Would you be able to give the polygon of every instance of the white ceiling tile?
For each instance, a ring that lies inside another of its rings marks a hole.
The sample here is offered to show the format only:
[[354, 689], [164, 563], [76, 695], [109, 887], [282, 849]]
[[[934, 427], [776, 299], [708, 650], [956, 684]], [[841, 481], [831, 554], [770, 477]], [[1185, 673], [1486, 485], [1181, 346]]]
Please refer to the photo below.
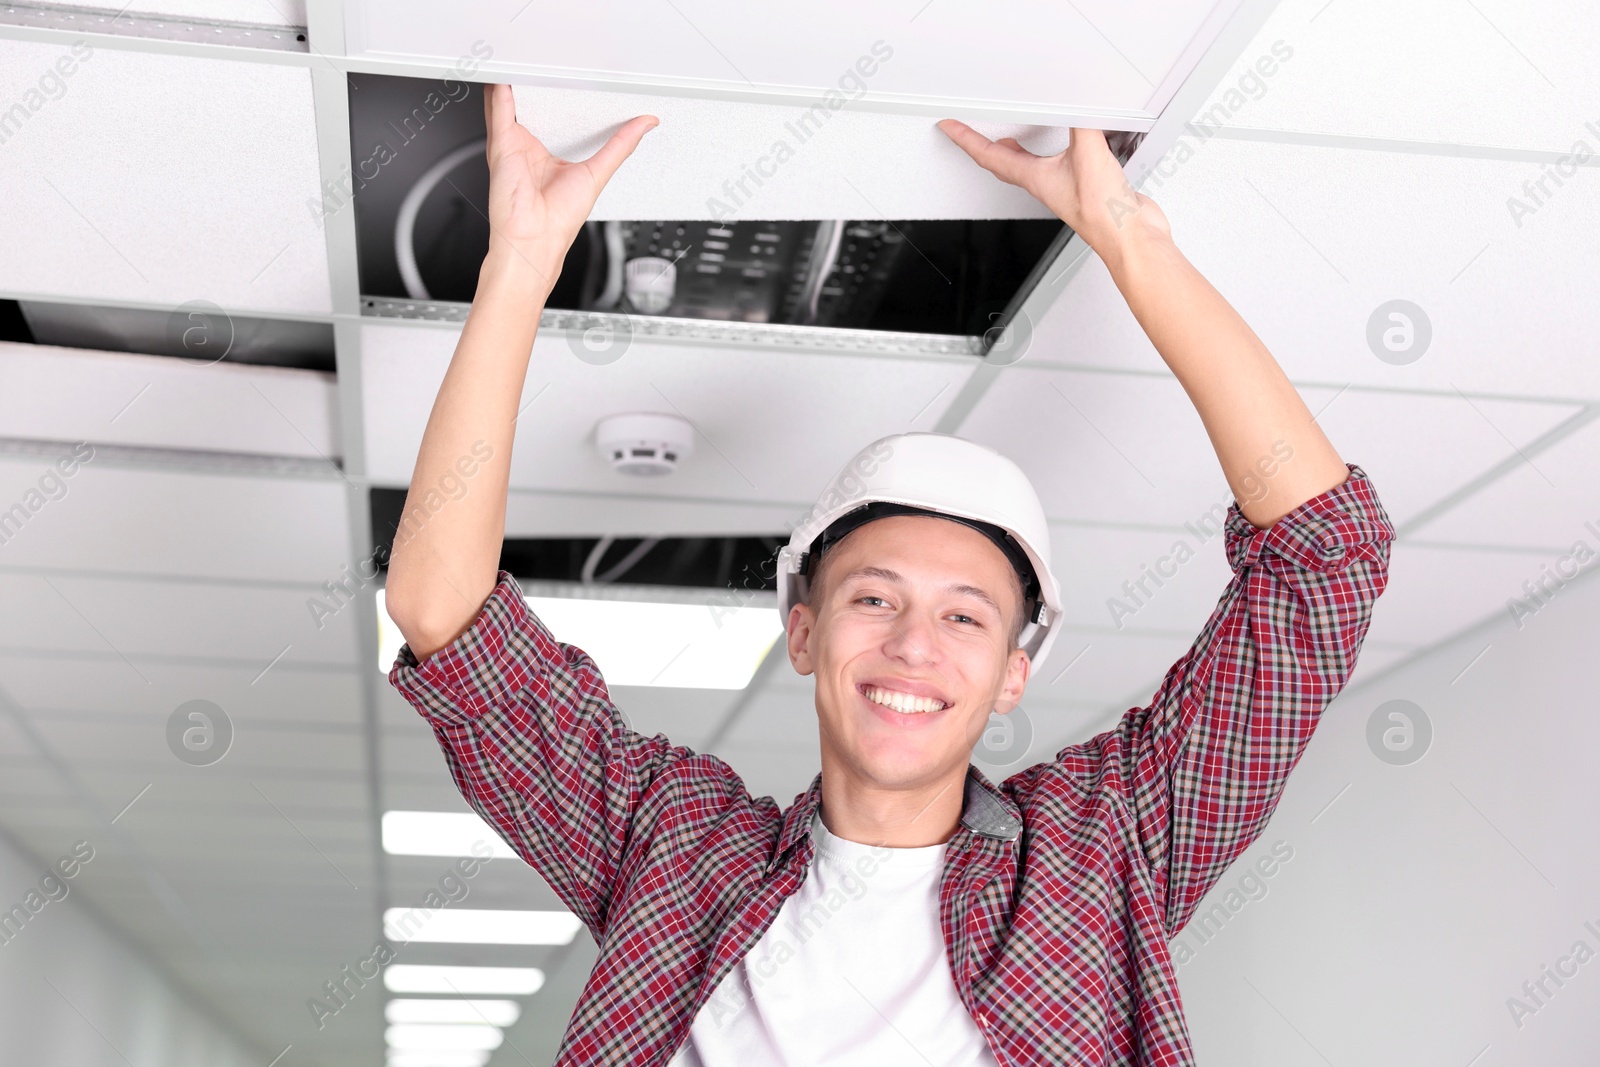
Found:
[[[131, 0], [122, 10], [133, 14], [164, 15], [179, 18], [255, 23], [265, 25], [306, 26], [305, 0]], [[105, 10], [104, 5], [93, 0], [55, 0], [51, 6]]]
[[127, 670], [142, 681], [150, 677], [136, 661], [152, 655], [234, 659], [249, 665], [236, 668], [247, 676], [270, 673], [272, 666], [355, 664], [355, 608], [318, 619], [307, 607], [308, 594], [298, 591], [123, 579], [0, 574], [0, 591], [11, 610], [0, 615], [0, 647], [93, 654], [107, 660], [123, 660]]
[[1398, 663], [1408, 660], [1417, 654], [1419, 646], [1369, 639], [1363, 641], [1356, 665], [1345, 683], [1344, 690], [1351, 690]]
[[1181, 531], [1130, 530], [1076, 525], [1051, 527], [1053, 569], [1060, 585], [1068, 625], [1114, 630], [1199, 632], [1233, 576], [1224, 553], [1222, 529], [1197, 525]]
[[1336, 398], [1329, 391], [1305, 389], [1302, 393], [1321, 426], [1343, 458], [1358, 465], [1369, 475], [1391, 520], [1398, 527], [1497, 463], [1516, 457], [1523, 448], [1581, 410], [1577, 406], [1480, 398], [1469, 400], [1458, 394], [1434, 396], [1349, 390]]
[[1071, 372], [1035, 372], [1031, 367], [1002, 373], [959, 427], [959, 435], [992, 447], [1014, 460], [1031, 479], [1051, 520], [1142, 522], [1175, 526], [1201, 514], [1215, 502], [1232, 500], [1198, 416], [1175, 379]]
[[1561, 555], [1569, 554], [1578, 540], [1586, 543], [1588, 553], [1600, 556], [1600, 418], [1587, 424], [1521, 463], [1490, 485], [1413, 531], [1418, 539], [1454, 543], [1547, 546]]
[[[239, 577], [243, 564], [254, 581], [303, 583], [307, 595], [318, 593], [323, 582], [343, 579], [342, 568], [350, 561], [345, 484], [340, 480], [310, 481], [272, 477], [244, 477], [107, 466], [92, 459], [63, 480], [65, 495], [50, 480], [45, 487], [59, 494], [19, 524], [14, 520], [1, 527], [8, 567], [54, 568], [226, 580]], [[27, 501], [54, 461], [48, 456], [28, 457], [0, 456], [0, 508]]]
[[0, 820], [21, 808], [23, 803], [44, 805], [53, 803], [64, 807], [77, 803], [54, 768], [43, 766], [30, 747], [18, 754], [0, 755], [0, 767], [5, 771], [0, 776], [0, 796], [7, 801], [0, 809]]
[[[522, 403], [512, 467], [513, 488], [580, 492], [596, 497], [614, 497], [615, 522], [633, 526], [629, 496], [675, 503], [752, 501], [791, 508], [790, 518], [797, 521], [834, 475], [856, 452], [884, 434], [931, 428], [971, 374], [975, 361], [960, 359], [871, 358], [766, 349], [752, 350], [635, 341], [622, 359], [601, 367], [575, 358], [563, 336], [549, 330], [537, 339]], [[423, 430], [458, 334], [453, 330], [369, 324], [363, 328], [363, 376], [368, 465], [375, 482], [403, 485], [409, 482]], [[694, 453], [669, 478], [646, 480], [615, 473], [594, 447], [594, 427], [602, 417], [631, 410], [682, 415], [697, 429]]]
[[[928, 117], [821, 110], [826, 119], [802, 119], [802, 107], [597, 91], [519, 86], [516, 91], [519, 120], [558, 157], [586, 159], [626, 120], [644, 113], [661, 120], [604, 188], [590, 217], [599, 220], [668, 219], [699, 220], [1052, 218], [1052, 213], [1023, 189], [1001, 182], [978, 167]], [[1067, 128], [977, 121], [972, 125], [990, 137], [1015, 136], [1032, 151], [1050, 155], [1067, 147]]]
[[240, 724], [294, 722], [351, 725], [362, 721], [362, 697], [355, 665], [346, 670], [312, 669], [283, 660], [252, 683], [256, 673], [232, 667], [180, 662], [172, 663], [140, 662], [138, 675], [110, 651], [97, 657], [47, 657], [27, 652], [0, 653], [0, 674], [5, 694], [19, 706], [30, 711], [109, 712], [131, 715], [169, 715], [190, 699], [209, 699]]
[[[32, 724], [44, 740], [71, 764], [80, 761], [112, 761], [123, 767], [181, 774], [189, 767], [181, 763], [167, 744], [168, 714], [120, 714], [113, 718], [98, 716], [93, 718], [45, 711], [31, 713]], [[252, 719], [229, 713], [234, 735], [224, 757], [208, 767], [215, 769], [209, 777], [245, 776], [276, 767], [292, 766], [308, 772], [335, 771], [363, 775], [367, 766], [358, 724], [347, 724], [341, 731], [315, 730], [256, 729]]]
[[[1010, 456], [1030, 475], [1052, 520], [1157, 524], [1183, 530], [1215, 528], [1234, 499], [1197, 413], [1175, 377], [1052, 370], [1042, 364], [1003, 372], [963, 423], [958, 432]], [[1300, 394], [1341, 457], [1367, 472], [1396, 525], [1441, 499], [1580, 410], [1575, 405], [1493, 400], [1348, 388], [1300, 386]], [[1198, 535], [1189, 531], [1190, 546], [1197, 548]]]
[[781, 747], [763, 745], [759, 746], [725, 743], [718, 746], [714, 754], [730, 765], [753, 797], [771, 796], [782, 808], [787, 808], [797, 796], [807, 791], [821, 768], [819, 742], [814, 729], [808, 743], [802, 741], [787, 744]]
[[788, 9], [708, 0], [645, 10], [617, 0], [575, 6], [543, 5], [523, 18], [514, 5], [450, 11], [418, 2], [378, 4], [357, 0], [346, 9], [351, 50], [448, 62], [480, 60], [563, 76], [691, 85], [706, 91], [752, 95], [784, 91], [819, 98], [830, 88], [842, 98], [873, 94], [860, 106], [929, 98], [950, 104], [1070, 113], [1138, 114], [1164, 103], [1176, 86], [1167, 79], [1203, 50], [1234, 3], [1215, 5], [1199, 0], [1166, 0], [1133, 8], [1099, 0], [1064, 7], [1032, 0], [997, 9], [971, 0], [949, 0], [915, 11], [895, 12], [826, 0], [797, 20]]
[[1413, 645], [1433, 644], [1507, 610], [1507, 599], [1521, 595], [1522, 580], [1537, 576], [1546, 558], [1528, 553], [1414, 545], [1402, 539], [1392, 545], [1388, 586], [1374, 607], [1368, 636], [1380, 642]]
[[[8, 165], [0, 174], [0, 192], [14, 221], [0, 270], [0, 290], [176, 306], [203, 299], [228, 309], [331, 310], [326, 244], [316, 208], [322, 198], [308, 68], [155, 54], [92, 46], [53, 100], [39, 93], [37, 82], [68, 50], [55, 43], [0, 41], [0, 99], [22, 100], [31, 113], [5, 143]], [[84, 165], [86, 145], [98, 160], [115, 165]]]
[[1165, 633], [1136, 631], [1130, 628], [1115, 633], [1085, 632], [1070, 627], [1062, 632], [1036, 676], [1029, 681], [1026, 698], [1030, 705], [1080, 707], [1084, 705], [1116, 706], [1126, 701], [1137, 707], [1150, 701], [1167, 669], [1189, 650], [1198, 634], [1179, 631]]
[[0, 342], [0, 436], [273, 455], [328, 460], [339, 455], [336, 383], [332, 375], [310, 370], [191, 361], [173, 358]]
[[[719, 748], [744, 746], [754, 748], [763, 747], [775, 749], [796, 748], [803, 759], [814, 760], [819, 728], [814, 695], [814, 680], [807, 676], [804, 689], [766, 687], [754, 695]], [[793, 673], [792, 668], [780, 665], [783, 670]]]
[[[672, 743], [698, 749], [724, 719], [734, 704], [744, 696], [743, 690], [715, 690], [628, 686], [610, 686], [613, 701], [636, 732], [649, 736], [664, 734]], [[783, 648], [775, 646], [769, 654], [784, 657]], [[790, 669], [779, 663], [780, 670]]]
[[[1581, 137], [1595, 152], [1600, 134], [1584, 125], [1600, 118], [1600, 90], [1592, 76], [1592, 43], [1600, 34], [1600, 11], [1580, 0], [1520, 4], [1505, 0], [1465, 4], [1447, 0], [1417, 0], [1401, 5], [1374, 0], [1354, 0], [1329, 7], [1325, 0], [1283, 0], [1197, 115], [1196, 124], [1234, 126], [1565, 152]], [[1279, 64], [1253, 66], [1279, 42]]]
[[[1589, 280], [1600, 272], [1600, 200], [1571, 185], [1518, 225], [1505, 204], [1538, 169], [1526, 164], [1211, 139], [1159, 187], [1144, 186], [1170, 220], [1178, 248], [1238, 311], [1295, 381], [1584, 399], [1600, 396], [1600, 366], [1581, 339], [1600, 333], [1600, 305], [1590, 298]], [[1161, 371], [1165, 367], [1097, 257], [1091, 256], [1041, 322], [1034, 324], [1026, 360]], [[1382, 361], [1367, 342], [1368, 323], [1382, 305], [1400, 298], [1420, 306], [1432, 329], [1430, 344], [1414, 362], [1400, 366]]]

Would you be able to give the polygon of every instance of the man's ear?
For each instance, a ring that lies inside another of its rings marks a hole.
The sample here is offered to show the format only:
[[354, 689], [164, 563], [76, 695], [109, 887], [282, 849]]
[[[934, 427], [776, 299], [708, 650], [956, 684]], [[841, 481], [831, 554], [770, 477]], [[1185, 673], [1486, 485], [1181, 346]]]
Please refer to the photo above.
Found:
[[804, 604], [796, 604], [791, 609], [787, 622], [786, 644], [791, 663], [798, 674], [804, 676], [812, 674], [815, 668], [813, 664], [809, 645], [814, 631], [815, 616], [810, 607]]
[[1019, 705], [1031, 672], [1031, 661], [1026, 653], [1020, 649], [1013, 649], [1009, 656], [1006, 676], [994, 708], [995, 712], [1005, 714], [1013, 710]]

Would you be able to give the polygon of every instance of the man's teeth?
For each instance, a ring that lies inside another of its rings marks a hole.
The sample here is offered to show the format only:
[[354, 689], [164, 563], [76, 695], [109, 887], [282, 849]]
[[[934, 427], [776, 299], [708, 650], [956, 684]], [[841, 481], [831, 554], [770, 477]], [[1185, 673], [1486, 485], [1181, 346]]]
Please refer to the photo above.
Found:
[[924, 713], [942, 710], [945, 706], [943, 702], [935, 698], [919, 697], [905, 693], [873, 686], [867, 686], [864, 691], [868, 699], [902, 713]]

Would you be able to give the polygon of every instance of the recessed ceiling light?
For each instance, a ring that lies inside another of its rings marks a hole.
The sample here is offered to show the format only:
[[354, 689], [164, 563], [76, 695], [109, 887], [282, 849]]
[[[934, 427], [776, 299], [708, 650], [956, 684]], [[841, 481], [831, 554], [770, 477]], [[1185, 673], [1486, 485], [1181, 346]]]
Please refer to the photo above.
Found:
[[499, 999], [392, 999], [385, 1005], [385, 1019], [390, 1023], [479, 1023], [503, 1027], [512, 1026], [520, 1016], [521, 1007], [516, 1001]]
[[384, 984], [389, 991], [399, 993], [436, 993], [470, 995], [529, 995], [539, 991], [544, 981], [544, 973], [537, 968], [393, 964], [384, 969]]
[[384, 912], [385, 937], [398, 942], [439, 942], [484, 944], [569, 945], [582, 923], [571, 912], [554, 910], [427, 909], [395, 907]]
[[483, 1067], [488, 1061], [491, 1052], [485, 1050], [401, 1050], [390, 1048], [386, 1062], [387, 1067]]
[[492, 1050], [499, 1047], [503, 1039], [501, 1031], [493, 1025], [479, 1024], [397, 1024], [388, 1026], [385, 1033], [386, 1043], [392, 1049], [411, 1051], [467, 1051]]
[[[710, 594], [685, 590], [681, 601], [588, 598], [581, 587], [573, 586], [574, 596], [526, 596], [530, 609], [559, 640], [582, 649], [595, 661], [608, 685], [743, 689], [784, 628], [772, 606], [740, 606], [740, 598], [733, 589]], [[381, 589], [378, 594], [380, 669], [387, 672], [393, 664], [403, 639], [386, 613]]]
[[387, 854], [475, 858], [516, 858], [516, 854], [493, 829], [476, 812], [388, 811], [382, 816], [382, 844]]

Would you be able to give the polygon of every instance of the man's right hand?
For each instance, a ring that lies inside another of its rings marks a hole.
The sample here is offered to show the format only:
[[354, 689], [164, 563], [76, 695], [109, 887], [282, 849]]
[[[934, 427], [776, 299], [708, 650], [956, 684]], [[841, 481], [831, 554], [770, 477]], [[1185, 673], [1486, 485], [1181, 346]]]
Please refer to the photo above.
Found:
[[551, 154], [516, 118], [511, 87], [496, 84], [485, 88], [491, 239], [469, 313], [425, 430], [386, 578], [386, 607], [414, 655], [422, 661], [450, 643], [473, 624], [495, 587], [504, 536], [510, 462], [516, 421], [539, 417], [518, 407], [544, 302], [555, 285], [567, 252], [606, 183], [657, 120], [648, 114], [628, 121], [590, 159], [570, 163]]
[[553, 287], [567, 252], [608, 180], [637, 146], [645, 133], [660, 123], [654, 115], [639, 115], [620, 127], [590, 159], [571, 163], [550, 153], [532, 133], [517, 121], [511, 85], [485, 85], [484, 97], [490, 179], [489, 216], [491, 227], [490, 258], [512, 251], [547, 277], [546, 288]]

